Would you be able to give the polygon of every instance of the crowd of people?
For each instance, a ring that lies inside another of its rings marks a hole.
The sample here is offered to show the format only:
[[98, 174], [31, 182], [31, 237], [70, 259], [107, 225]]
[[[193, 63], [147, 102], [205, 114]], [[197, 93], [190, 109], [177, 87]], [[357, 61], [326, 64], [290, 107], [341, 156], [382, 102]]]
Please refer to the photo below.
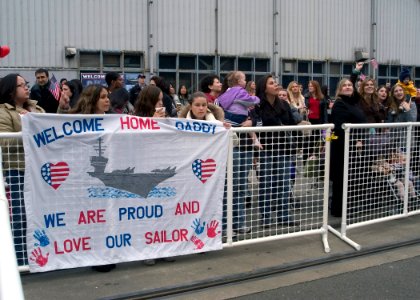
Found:
[[[122, 77], [116, 72], [107, 73], [105, 79], [107, 86], [97, 85], [82, 86], [80, 80], [61, 80], [59, 94], [53, 90], [47, 69], [39, 69], [35, 72], [36, 84], [30, 89], [25, 79], [18, 74], [10, 74], [0, 79], [0, 132], [21, 132], [20, 114], [28, 113], [129, 114], [145, 117], [157, 118], [170, 117], [222, 122], [227, 129], [231, 127], [283, 126], [334, 123], [336, 139], [332, 141], [331, 156], [331, 176], [332, 184], [331, 215], [340, 217], [342, 212], [344, 151], [344, 123], [419, 122], [420, 90], [415, 88], [406, 69], [401, 72], [400, 80], [391, 88], [377, 85], [373, 77], [357, 81], [364, 63], [358, 62], [349, 77], [340, 80], [333, 99], [328, 94], [328, 88], [311, 79], [306, 88], [294, 80], [284, 89], [271, 74], [257, 80], [246, 82], [245, 73], [233, 70], [222, 80], [216, 75], [209, 75], [203, 78], [200, 84], [200, 91], [190, 91], [186, 85], [180, 85], [177, 94], [174, 85], [159, 76], [152, 76], [146, 85], [146, 76], [140, 74], [136, 85], [129, 92], [125, 89]], [[306, 162], [320, 141], [321, 132], [313, 130], [294, 143], [292, 136], [286, 132], [237, 133], [233, 151], [233, 229], [237, 235], [251, 232], [245, 223], [245, 201], [248, 195], [247, 185], [249, 172], [257, 157], [259, 166], [258, 178], [259, 184], [258, 209], [262, 226], [269, 228], [273, 223], [285, 226], [299, 226], [299, 220], [295, 220], [289, 211], [292, 186], [292, 173], [293, 157], [299, 153]], [[10, 191], [13, 216], [12, 229], [20, 265], [25, 263], [23, 253], [26, 225], [23, 195], [24, 160], [21, 141], [13, 139], [2, 139], [4, 159], [3, 168]], [[378, 151], [371, 155], [373, 150], [366, 144], [366, 136], [361, 133], [360, 139], [356, 138], [350, 149], [360, 149], [371, 158], [372, 170], [389, 171], [394, 163]], [[389, 132], [378, 130], [368, 133], [376, 139], [389, 138]], [[410, 186], [410, 195], [415, 196], [416, 183]], [[413, 168], [413, 177], [419, 176], [419, 168]], [[401, 196], [401, 179], [395, 184]], [[418, 142], [414, 146], [418, 153]], [[154, 260], [147, 263], [154, 264]]]

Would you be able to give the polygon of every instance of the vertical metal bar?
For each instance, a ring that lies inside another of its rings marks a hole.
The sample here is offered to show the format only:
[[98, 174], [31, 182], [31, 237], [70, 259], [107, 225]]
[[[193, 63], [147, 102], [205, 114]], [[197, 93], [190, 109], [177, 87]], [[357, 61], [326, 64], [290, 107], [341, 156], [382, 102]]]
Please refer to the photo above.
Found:
[[277, 21], [279, 13], [277, 9], [277, 0], [273, 0], [273, 24], [272, 28], [273, 32], [272, 39], [273, 52], [272, 57], [273, 64], [272, 65], [272, 74], [274, 74], [276, 80], [278, 80], [278, 52], [277, 30]]
[[323, 209], [323, 229], [325, 230], [322, 235], [324, 246], [325, 252], [330, 252], [330, 248], [328, 244], [328, 215], [329, 193], [329, 188], [330, 166], [330, 162], [331, 140], [331, 128], [328, 128], [326, 131], [325, 155], [324, 176], [324, 180]]
[[2, 243], [0, 259], [0, 299], [18, 299], [16, 300], [24, 299], [20, 275], [18, 270], [17, 261], [11, 229], [8, 202], [5, 192], [2, 165], [2, 159], [1, 147], [0, 149], [0, 235], [2, 238]]
[[409, 186], [410, 180], [409, 176], [410, 174], [410, 170], [411, 150], [411, 140], [412, 130], [413, 124], [410, 122], [407, 129], [407, 134], [406, 138], [407, 144], [406, 142], [405, 170], [404, 191], [404, 202], [403, 213], [406, 214], [408, 213], [408, 200], [409, 190], [410, 184]]
[[348, 186], [348, 182], [349, 160], [349, 153], [350, 149], [349, 145], [350, 139], [350, 132], [351, 128], [347, 127], [344, 126], [345, 138], [344, 160], [343, 183], [342, 213], [341, 228], [341, 232], [342, 236], [346, 236], [346, 226], [347, 216]]
[[[371, 20], [370, 41], [370, 59], [376, 58], [376, 30], [377, 26], [376, 21], [376, 0], [371, 0]], [[376, 78], [376, 74], [375, 70], [372, 66], [372, 64], [369, 64], [369, 73], [371, 77], [375, 79]]]
[[233, 220], [233, 138], [235, 134], [234, 130], [230, 130], [229, 133], [228, 157], [227, 164], [227, 209], [227, 222], [226, 226], [227, 238], [227, 242], [230, 246], [232, 244], [232, 240], [233, 234], [232, 230]]
[[154, 74], [154, 68], [153, 64], [154, 60], [151, 56], [152, 54], [153, 41], [152, 43], [153, 35], [151, 32], [151, 7], [154, 1], [150, 0], [148, 1], [147, 2], [147, 60], [145, 60], [149, 63], [147, 65], [149, 68], [149, 73], [150, 75]]
[[216, 74], [220, 76], [220, 66], [219, 47], [219, 22], [218, 24], [219, 16], [219, 1], [217, 0], [215, 0], [215, 52], [215, 70]]

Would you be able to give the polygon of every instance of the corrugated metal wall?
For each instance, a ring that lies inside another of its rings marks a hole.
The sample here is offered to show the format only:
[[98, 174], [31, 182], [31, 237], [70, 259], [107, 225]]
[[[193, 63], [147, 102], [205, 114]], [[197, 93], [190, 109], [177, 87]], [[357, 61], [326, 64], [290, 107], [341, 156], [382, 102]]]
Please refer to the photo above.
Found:
[[118, 1], [112, 0], [73, 0], [69, 1], [61, 0], [0, 0], [0, 44], [8, 44], [12, 50], [10, 55], [5, 59], [0, 61], [0, 67], [45, 67], [66, 68], [77, 67], [77, 63], [73, 60], [64, 59], [64, 46], [73, 46], [80, 49], [133, 50], [146, 50], [147, 1], [129, 0]]
[[364, 48], [369, 51], [370, 23], [370, 1], [362, 0], [345, 1], [329, 0], [319, 0], [315, 1], [309, 0], [284, 1], [278, 0], [278, 8], [280, 15], [280, 28], [279, 32], [280, 48], [280, 56], [288, 58], [331, 60], [354, 60], [354, 48]]
[[403, 1], [383, 0], [377, 0], [377, 57], [379, 62], [384, 63], [410, 65], [420, 65], [420, 2], [419, 0], [407, 0]]
[[261, 0], [257, 1], [247, 0], [230, 0], [228, 1], [219, 1], [219, 53], [227, 55], [238, 55], [245, 56], [249, 55], [256, 56], [271, 57], [273, 44], [273, 0]]
[[160, 0], [154, 1], [151, 9], [152, 13], [152, 20], [153, 47], [156, 52], [187, 53], [215, 54], [215, 39], [216, 33], [215, 28], [215, 9], [216, 5], [214, 0]]
[[[333, 60], [353, 61], [355, 49], [371, 50], [371, 0], [294, 0], [152, 0], [150, 6], [151, 57], [155, 66], [156, 53], [195, 53], [228, 55], [274, 57], [273, 43], [278, 42], [278, 58]], [[73, 46], [79, 49], [131, 50], [148, 52], [147, 19], [148, 0], [0, 0], [0, 44], [8, 44], [13, 52], [0, 62], [0, 68], [29, 68], [44, 67], [60, 69], [77, 69], [77, 60], [64, 58], [64, 46]], [[378, 62], [383, 63], [389, 62], [415, 65], [420, 65], [418, 50], [420, 46], [420, 0], [395, 1], [391, 0], [375, 0], [376, 6], [377, 28], [376, 45]], [[277, 25], [273, 33], [274, 18]]]

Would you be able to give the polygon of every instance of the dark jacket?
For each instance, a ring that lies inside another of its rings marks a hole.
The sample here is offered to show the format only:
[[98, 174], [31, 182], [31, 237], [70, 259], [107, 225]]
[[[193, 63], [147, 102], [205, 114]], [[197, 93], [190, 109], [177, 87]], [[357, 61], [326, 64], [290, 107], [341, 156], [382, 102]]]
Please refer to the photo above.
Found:
[[[262, 126], [273, 126], [292, 125], [296, 125], [291, 109], [288, 103], [279, 99], [276, 99], [273, 105], [264, 100], [251, 111], [251, 117], [256, 124]], [[276, 151], [275, 155], [285, 154], [289, 154], [291, 150], [294, 150], [295, 146], [291, 133], [286, 132], [261, 132], [259, 135], [260, 142], [266, 151]]]
[[59, 103], [59, 101], [55, 99], [51, 92], [49, 90], [51, 83], [49, 80], [48, 82], [45, 86], [41, 86], [37, 84], [36, 84], [32, 87], [30, 95], [30, 99], [36, 100], [38, 105], [44, 109], [46, 113], [56, 113]]
[[129, 93], [129, 99], [130, 103], [134, 106], [137, 99], [142, 89], [140, 85], [139, 84], [135, 84], [130, 90]]
[[[343, 178], [344, 151], [345, 145], [345, 134], [342, 125], [345, 123], [351, 123], [356, 124], [363, 123], [367, 123], [366, 117], [360, 105], [360, 95], [356, 92], [352, 97], [341, 95], [335, 102], [332, 111], [332, 121], [334, 124], [334, 133], [338, 139], [332, 140], [331, 147], [331, 178]], [[351, 139], [354, 141], [359, 138], [353, 136]], [[360, 140], [365, 139], [360, 132]]]
[[165, 108], [167, 116], [170, 117], [177, 117], [177, 115], [176, 106], [172, 97], [165, 93], [163, 93], [163, 104]]

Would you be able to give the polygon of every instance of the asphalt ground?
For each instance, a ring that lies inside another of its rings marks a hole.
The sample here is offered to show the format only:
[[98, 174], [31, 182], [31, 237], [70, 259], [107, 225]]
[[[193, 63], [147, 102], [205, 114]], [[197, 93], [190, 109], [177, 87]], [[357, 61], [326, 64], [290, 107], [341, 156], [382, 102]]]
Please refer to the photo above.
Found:
[[[274, 289], [280, 286], [289, 286], [317, 279], [355, 271], [352, 260], [358, 257], [367, 257], [358, 269], [373, 267], [384, 262], [372, 260], [372, 253], [413, 246], [420, 242], [420, 215], [404, 218], [353, 229], [348, 231], [347, 236], [361, 245], [362, 249], [358, 251], [331, 233], [328, 236], [331, 253], [325, 253], [320, 235], [304, 236], [229, 248], [200, 255], [191, 255], [179, 257], [173, 263], [160, 261], [155, 266], [146, 266], [141, 262], [119, 263], [116, 269], [108, 273], [99, 273], [87, 268], [81, 268], [33, 274], [22, 274], [22, 282], [26, 299], [136, 299], [158, 297], [188, 299], [227, 299]], [[264, 278], [275, 278], [279, 274], [293, 274], [292, 278], [285, 280], [276, 280], [270, 285], [251, 283]], [[317, 266], [326, 266], [339, 263], [331, 271], [305, 275], [302, 271]], [[401, 260], [408, 257], [396, 255], [385, 262]], [[331, 219], [329, 223], [338, 226], [340, 219]], [[418, 255], [419, 251], [415, 251], [410, 257]]]

